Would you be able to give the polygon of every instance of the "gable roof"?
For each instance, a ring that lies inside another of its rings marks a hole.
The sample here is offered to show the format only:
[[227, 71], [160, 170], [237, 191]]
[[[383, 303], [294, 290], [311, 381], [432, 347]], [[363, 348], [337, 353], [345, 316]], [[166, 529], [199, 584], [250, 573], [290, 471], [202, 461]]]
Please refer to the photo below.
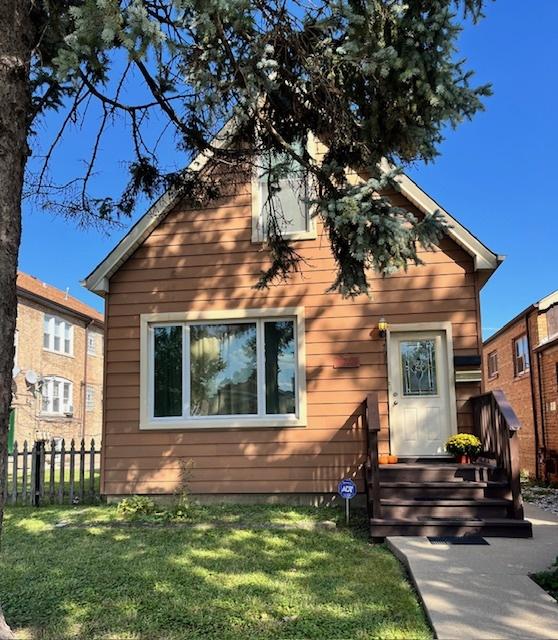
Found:
[[[102, 296], [109, 291], [109, 279], [142, 243], [180, 200], [179, 189], [169, 189], [155, 202], [113, 249], [81, 283], [90, 290]], [[437, 203], [412, 180], [404, 174], [400, 174], [396, 179], [399, 191], [423, 213], [430, 214], [437, 210], [448, 226], [447, 235], [451, 238], [473, 257], [475, 270], [485, 270], [489, 276], [504, 259], [492, 251]], [[187, 167], [186, 171], [201, 171], [210, 159], [212, 155], [201, 152]], [[219, 147], [226, 143], [228, 126], [225, 126], [215, 139], [214, 145]], [[390, 170], [389, 164], [385, 160], [380, 168], [386, 172]]]
[[64, 291], [61, 290], [40, 280], [34, 276], [18, 271], [16, 284], [18, 297], [31, 298], [51, 308], [57, 308], [64, 312], [94, 321], [98, 325], [103, 326], [104, 322], [103, 314]]

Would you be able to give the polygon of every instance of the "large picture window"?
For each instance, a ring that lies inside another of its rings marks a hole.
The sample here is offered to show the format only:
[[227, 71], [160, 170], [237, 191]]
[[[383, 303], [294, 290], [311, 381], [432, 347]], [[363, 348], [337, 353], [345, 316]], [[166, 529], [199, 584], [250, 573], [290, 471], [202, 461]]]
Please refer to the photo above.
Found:
[[142, 388], [145, 394], [142, 421], [143, 428], [171, 426], [202, 427], [300, 425], [303, 417], [304, 384], [302, 317], [292, 309], [275, 314], [258, 312], [253, 318], [249, 312], [237, 312], [232, 316], [220, 318], [213, 317], [227, 312], [200, 314], [195, 319], [155, 321], [144, 319], [144, 349], [146, 353], [142, 357]]

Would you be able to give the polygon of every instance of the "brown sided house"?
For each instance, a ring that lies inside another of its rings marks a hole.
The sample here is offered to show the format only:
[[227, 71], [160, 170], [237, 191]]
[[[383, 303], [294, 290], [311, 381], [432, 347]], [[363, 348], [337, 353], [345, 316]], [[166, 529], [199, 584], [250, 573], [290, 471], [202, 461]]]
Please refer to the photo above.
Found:
[[[264, 291], [253, 287], [269, 258], [262, 238], [265, 221], [259, 180], [223, 177], [220, 198], [201, 208], [167, 192], [87, 278], [84, 284], [106, 300], [106, 363], [102, 493], [110, 498], [134, 494], [171, 494], [178, 486], [182, 461], [193, 460], [189, 491], [202, 500], [320, 502], [332, 499], [342, 478], [353, 478], [368, 500], [372, 535], [481, 531], [487, 535], [529, 535], [530, 525], [523, 520], [514, 455], [516, 419], [501, 397], [493, 405], [480, 398], [475, 424], [472, 399], [481, 392], [481, 345], [479, 291], [499, 264], [499, 258], [445, 211], [441, 211], [450, 228], [437, 251], [420, 254], [426, 264], [385, 278], [373, 277], [373, 297], [348, 300], [326, 291], [334, 277], [334, 263], [327, 239], [290, 182], [281, 193], [287, 234], [305, 260], [302, 274]], [[502, 445], [492, 464], [459, 466], [445, 456], [444, 443], [451, 434], [476, 430]], [[398, 190], [389, 197], [420, 215], [440, 207], [409, 178], [401, 175]], [[378, 452], [398, 455], [400, 464], [378, 465]], [[506, 434], [494, 433], [497, 412], [505, 414]]]
[[558, 481], [558, 290], [525, 309], [483, 343], [483, 372], [484, 386], [488, 390], [500, 389], [504, 391], [523, 426], [519, 435], [521, 467], [540, 479]]

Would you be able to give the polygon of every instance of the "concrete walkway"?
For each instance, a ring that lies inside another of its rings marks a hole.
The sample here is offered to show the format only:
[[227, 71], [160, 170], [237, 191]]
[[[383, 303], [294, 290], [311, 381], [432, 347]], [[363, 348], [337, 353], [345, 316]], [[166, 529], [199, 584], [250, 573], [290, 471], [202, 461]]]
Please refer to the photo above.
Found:
[[422, 600], [437, 638], [444, 640], [511, 639], [545, 638], [554, 640], [558, 638], [558, 603], [529, 579], [528, 574], [549, 568], [558, 555], [558, 516], [531, 505], [525, 505], [526, 516], [533, 524], [533, 539], [488, 538], [489, 546], [467, 546], [433, 545], [424, 537], [392, 537], [387, 539], [388, 545], [399, 559], [407, 566]]

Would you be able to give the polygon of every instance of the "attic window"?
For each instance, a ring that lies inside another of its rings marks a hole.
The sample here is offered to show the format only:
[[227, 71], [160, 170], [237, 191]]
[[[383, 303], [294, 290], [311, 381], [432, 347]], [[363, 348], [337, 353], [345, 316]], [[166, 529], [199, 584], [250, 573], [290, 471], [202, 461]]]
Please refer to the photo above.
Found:
[[[257, 164], [256, 175], [252, 184], [253, 242], [262, 242], [268, 237], [273, 213], [280, 232], [285, 238], [294, 239], [314, 239], [316, 236], [309, 203], [310, 194], [308, 173], [297, 162], [286, 154], [274, 154], [260, 160]], [[280, 165], [285, 177], [278, 179], [280, 191], [270, 198], [270, 170]]]

